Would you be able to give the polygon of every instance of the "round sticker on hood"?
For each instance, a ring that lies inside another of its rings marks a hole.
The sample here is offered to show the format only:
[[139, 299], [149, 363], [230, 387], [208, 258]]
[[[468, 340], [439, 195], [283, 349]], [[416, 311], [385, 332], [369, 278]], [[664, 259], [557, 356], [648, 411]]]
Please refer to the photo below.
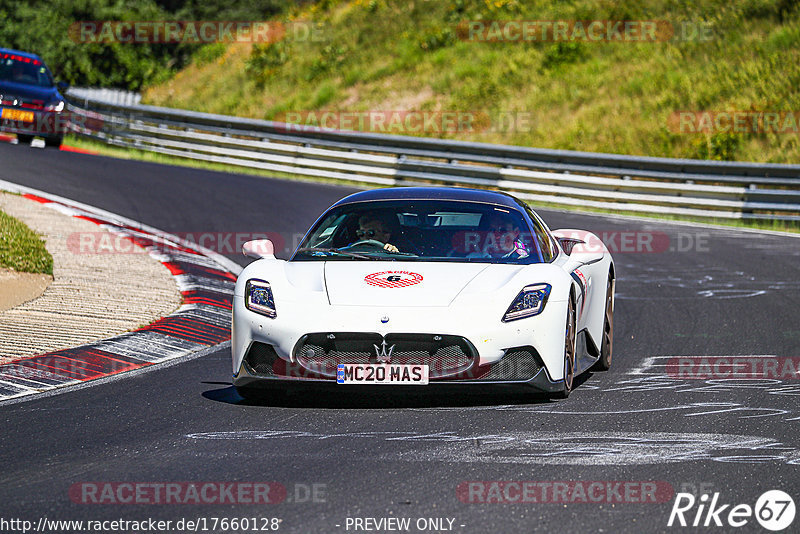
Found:
[[367, 275], [364, 279], [367, 284], [374, 286], [388, 288], [394, 288], [405, 287], [417, 284], [423, 280], [423, 276], [417, 273], [406, 271], [385, 271], [374, 273]]

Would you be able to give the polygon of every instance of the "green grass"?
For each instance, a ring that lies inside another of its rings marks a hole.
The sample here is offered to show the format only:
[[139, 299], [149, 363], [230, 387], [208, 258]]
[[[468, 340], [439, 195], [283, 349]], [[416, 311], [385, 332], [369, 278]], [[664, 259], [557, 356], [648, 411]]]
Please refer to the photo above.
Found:
[[[668, 122], [674, 112], [686, 110], [734, 111], [749, 110], [800, 111], [800, 8], [784, 0], [701, 0], [697, 2], [646, 0], [625, 5], [609, 1], [579, 0], [560, 2], [509, 0], [330, 0], [296, 8], [286, 22], [306, 21], [314, 26], [316, 39], [305, 39], [306, 32], [289, 31], [283, 42], [267, 45], [236, 44], [200, 54], [192, 64], [165, 83], [145, 89], [145, 103], [279, 121], [286, 111], [316, 111], [419, 110], [476, 112], [492, 118], [515, 111], [528, 122], [509, 128], [491, 128], [465, 132], [427, 132], [430, 136], [548, 148], [672, 157], [786, 163], [800, 162], [800, 135], [796, 133], [729, 134], [675, 133]], [[460, 40], [459, 22], [475, 20], [665, 20], [678, 29], [703, 26], [710, 30], [710, 40], [672, 40], [654, 43], [586, 42], [491, 43]]]
[[[322, 178], [316, 179], [308, 176], [246, 168], [231, 165], [188, 159], [134, 149], [111, 146], [90, 139], [68, 136], [65, 142], [71, 146], [95, 151], [102, 155], [123, 159], [127, 159], [233, 173], [318, 183], [334, 184], [370, 188], [369, 184], [352, 181]], [[629, 216], [669, 221], [681, 221], [751, 229], [800, 233], [800, 223], [796, 223], [773, 220], [759, 221], [705, 218], [669, 215], [663, 215], [593, 208], [574, 208], [560, 203], [528, 202], [533, 208], [554, 209], [582, 213], [593, 213]]]
[[20, 272], [53, 274], [53, 257], [48, 253], [42, 240], [37, 234], [20, 221], [0, 211], [0, 267]]

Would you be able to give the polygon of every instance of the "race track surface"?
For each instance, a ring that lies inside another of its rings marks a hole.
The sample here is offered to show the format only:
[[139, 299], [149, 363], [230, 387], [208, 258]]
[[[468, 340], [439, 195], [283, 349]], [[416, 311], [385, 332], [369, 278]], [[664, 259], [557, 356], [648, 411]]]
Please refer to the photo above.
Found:
[[[416, 520], [444, 518], [442, 525], [458, 532], [656, 532], [706, 529], [667, 527], [676, 492], [719, 493], [719, 504], [754, 504], [765, 490], [782, 489], [800, 505], [800, 375], [789, 372], [776, 378], [725, 379], [723, 367], [710, 367], [713, 377], [692, 379], [676, 373], [676, 356], [748, 357], [745, 364], [798, 362], [800, 338], [800, 238], [539, 210], [551, 228], [579, 228], [603, 234], [634, 250], [613, 252], [618, 268], [614, 362], [610, 372], [587, 375], [568, 400], [555, 402], [523, 390], [436, 389], [344, 393], [335, 389], [305, 391], [263, 404], [244, 403], [231, 387], [229, 350], [114, 381], [0, 407], [3, 437], [0, 441], [0, 519], [51, 520], [204, 520], [208, 532], [214, 518], [280, 518], [280, 532], [353, 532], [356, 518], [410, 518], [410, 533], [431, 525]], [[306, 229], [329, 204], [355, 190], [347, 187], [261, 178], [0, 144], [0, 178], [99, 207], [175, 234], [277, 232], [288, 241]], [[275, 482], [273, 497], [286, 488], [286, 499], [276, 504], [92, 504], [91, 488], [113, 487], [104, 483], [210, 482]], [[512, 481], [537, 481], [530, 495], [538, 502], [482, 503], [475, 500], [519, 497]], [[592, 482], [602, 482], [589, 491], [604, 502], [587, 502], [575, 488], [589, 489]], [[766, 532], [752, 516], [741, 532]], [[647, 503], [634, 489], [656, 489]], [[248, 261], [240, 255], [229, 256], [242, 265]], [[694, 521], [696, 506], [685, 516]]]

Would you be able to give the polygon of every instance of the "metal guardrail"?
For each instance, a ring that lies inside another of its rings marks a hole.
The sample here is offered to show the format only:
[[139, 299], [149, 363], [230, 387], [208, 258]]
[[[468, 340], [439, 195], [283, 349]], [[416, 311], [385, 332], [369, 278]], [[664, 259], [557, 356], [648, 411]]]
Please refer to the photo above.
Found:
[[70, 87], [67, 91], [65, 97], [75, 101], [83, 101], [86, 106], [90, 100], [113, 104], [130, 106], [139, 104], [141, 100], [141, 94], [139, 93], [118, 89], [96, 88]]
[[74, 132], [109, 144], [193, 159], [284, 173], [381, 185], [448, 184], [503, 189], [523, 199], [561, 205], [712, 218], [800, 221], [800, 165], [766, 164], [659, 158], [542, 149], [394, 135], [335, 130], [141, 105], [125, 105], [92, 98], [70, 99]]

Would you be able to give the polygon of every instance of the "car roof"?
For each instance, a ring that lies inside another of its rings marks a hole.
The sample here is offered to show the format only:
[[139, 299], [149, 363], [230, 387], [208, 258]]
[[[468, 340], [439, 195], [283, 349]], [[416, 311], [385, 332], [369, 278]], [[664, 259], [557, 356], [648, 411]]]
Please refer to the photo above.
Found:
[[348, 196], [335, 203], [334, 206], [355, 203], [375, 201], [406, 200], [441, 200], [488, 203], [517, 210], [521, 210], [521, 204], [516, 198], [503, 192], [456, 187], [394, 187], [368, 190], [356, 193]]
[[36, 59], [41, 61], [41, 57], [35, 54], [28, 52], [17, 50], [12, 49], [0, 48], [0, 54], [12, 54], [32, 59]]

